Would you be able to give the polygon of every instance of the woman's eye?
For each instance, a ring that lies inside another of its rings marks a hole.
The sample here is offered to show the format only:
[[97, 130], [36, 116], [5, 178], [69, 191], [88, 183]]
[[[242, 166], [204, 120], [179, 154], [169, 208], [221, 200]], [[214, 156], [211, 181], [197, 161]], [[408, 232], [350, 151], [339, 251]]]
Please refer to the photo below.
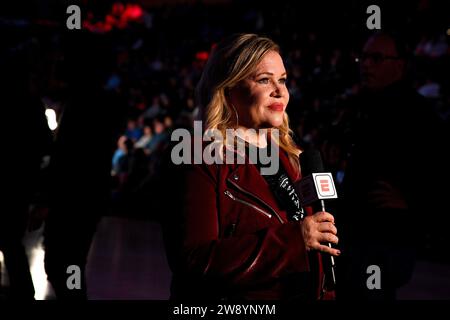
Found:
[[280, 80], [279, 78], [279, 83], [284, 84], [286, 84], [287, 80], [286, 78], [281, 78]]
[[264, 84], [268, 84], [269, 83], [269, 79], [267, 78], [263, 78], [256, 81], [259, 83]]

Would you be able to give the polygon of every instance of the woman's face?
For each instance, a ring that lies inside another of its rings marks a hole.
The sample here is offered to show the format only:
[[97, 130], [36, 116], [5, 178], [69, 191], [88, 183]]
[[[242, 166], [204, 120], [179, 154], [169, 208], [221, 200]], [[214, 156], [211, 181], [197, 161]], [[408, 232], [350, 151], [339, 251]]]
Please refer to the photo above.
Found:
[[241, 81], [229, 91], [229, 100], [236, 109], [239, 119], [239, 126], [247, 128], [268, 128], [279, 127], [282, 123], [285, 110], [289, 100], [289, 94], [286, 85], [286, 71], [281, 56], [276, 51], [269, 51], [263, 58], [249, 77]]

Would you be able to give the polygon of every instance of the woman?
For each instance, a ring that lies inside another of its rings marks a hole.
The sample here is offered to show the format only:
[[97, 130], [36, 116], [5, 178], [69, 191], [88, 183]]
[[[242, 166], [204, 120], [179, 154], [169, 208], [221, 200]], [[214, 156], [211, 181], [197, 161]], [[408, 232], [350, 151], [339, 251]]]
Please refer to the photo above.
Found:
[[[300, 179], [300, 170], [298, 160], [299, 150], [291, 139], [286, 108], [290, 97], [286, 86], [286, 72], [277, 45], [269, 39], [250, 34], [240, 34], [226, 39], [215, 47], [206, 65], [197, 89], [199, 102], [203, 109], [205, 129], [215, 130], [226, 137], [225, 129], [240, 129], [239, 139], [249, 147], [264, 148], [273, 142], [279, 146], [279, 170], [275, 175], [265, 176], [260, 174], [261, 163], [238, 164], [234, 161], [217, 164], [198, 164], [179, 166], [171, 172], [176, 174], [171, 180], [170, 195], [177, 195], [176, 200], [169, 201], [172, 205], [170, 213], [166, 215], [165, 234], [169, 263], [173, 272], [172, 299], [313, 299], [321, 296], [322, 275], [317, 253], [308, 258], [308, 252], [320, 251], [338, 255], [339, 251], [322, 244], [327, 242], [338, 243], [333, 216], [327, 212], [310, 213], [301, 221], [289, 218], [300, 212], [292, 212], [292, 203], [283, 202], [273, 178], [283, 174], [289, 177], [290, 185]], [[279, 140], [268, 139], [264, 132], [275, 132], [276, 128], [279, 133]], [[225, 141], [223, 151], [235, 143], [234, 139]]]

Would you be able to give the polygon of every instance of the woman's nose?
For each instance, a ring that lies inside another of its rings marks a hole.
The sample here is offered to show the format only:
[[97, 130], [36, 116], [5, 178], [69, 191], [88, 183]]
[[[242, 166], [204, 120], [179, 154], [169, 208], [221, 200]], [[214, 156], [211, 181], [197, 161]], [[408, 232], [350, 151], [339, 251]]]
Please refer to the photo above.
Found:
[[271, 96], [274, 97], [282, 97], [283, 93], [283, 91], [281, 87], [281, 84], [274, 83], [273, 86]]

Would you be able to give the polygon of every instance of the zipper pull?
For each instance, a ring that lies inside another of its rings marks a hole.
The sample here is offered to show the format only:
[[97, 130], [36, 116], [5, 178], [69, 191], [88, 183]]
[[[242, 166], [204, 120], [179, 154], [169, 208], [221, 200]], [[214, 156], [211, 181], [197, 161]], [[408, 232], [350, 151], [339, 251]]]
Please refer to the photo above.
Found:
[[231, 194], [232, 193], [227, 190], [225, 190], [224, 193], [226, 195], [232, 199], [235, 200], [235, 197]]

